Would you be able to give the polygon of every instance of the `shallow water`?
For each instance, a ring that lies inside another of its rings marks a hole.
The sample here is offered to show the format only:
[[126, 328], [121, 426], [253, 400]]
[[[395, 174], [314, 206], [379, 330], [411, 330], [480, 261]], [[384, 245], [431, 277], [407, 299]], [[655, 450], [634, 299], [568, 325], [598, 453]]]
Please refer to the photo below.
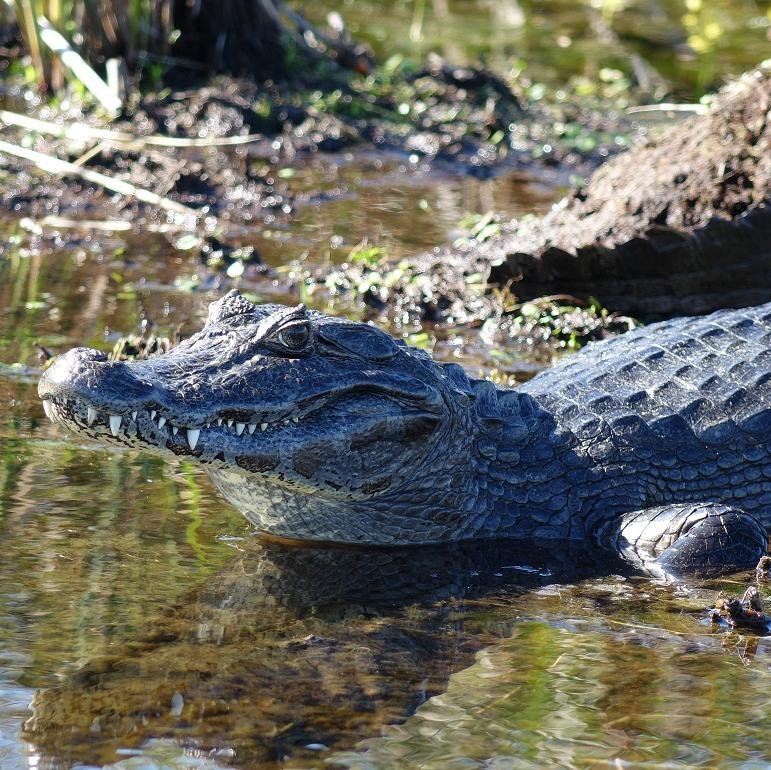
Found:
[[[144, 315], [156, 321], [159, 332], [192, 331], [223, 286], [210, 285], [195, 253], [172, 251], [165, 237], [98, 233], [61, 249], [49, 229], [40, 237], [8, 219], [2, 226], [10, 241], [0, 262], [0, 398], [7, 407], [0, 416], [0, 518], [5, 548], [0, 570], [0, 768], [98, 767], [118, 761], [120, 769], [189, 767], [275, 767], [434, 768], [605, 767], [621, 761], [656, 767], [762, 767], [768, 760], [768, 643], [712, 629], [704, 622], [704, 609], [716, 597], [717, 585], [686, 590], [618, 574], [621, 565], [596, 564], [572, 543], [521, 553], [512, 546], [411, 551], [401, 557], [357, 551], [294, 550], [255, 541], [242, 518], [217, 496], [205, 474], [192, 465], [81, 443], [46, 421], [36, 397], [37, 343], [58, 352], [78, 343], [108, 348], [118, 332], [136, 328]], [[556, 190], [533, 180], [506, 178], [484, 182], [416, 174], [397, 181], [386, 163], [371, 174], [371, 157], [319, 160], [299, 172], [349, 190], [330, 203], [302, 207], [294, 220], [272, 224], [281, 237], [254, 238], [265, 259], [277, 266], [303, 251], [334, 259], [376, 229], [384, 242], [408, 251], [452, 238], [459, 213], [483, 199], [510, 213], [545, 207]], [[458, 335], [437, 343], [435, 353], [490, 372], [498, 352]], [[288, 283], [262, 280], [257, 268], [244, 274], [244, 284], [263, 298], [297, 301]], [[415, 226], [421, 199], [435, 212], [429, 228]], [[745, 586], [728, 583], [721, 586], [735, 594]]]
[[[122, 768], [366, 768], [717, 767], [758, 768], [771, 766], [768, 641], [709, 627], [704, 611], [720, 589], [741, 594], [747, 577], [684, 588], [624, 574], [622, 565], [597, 564], [573, 543], [520, 550], [511, 544], [393, 552], [293, 549], [255, 540], [243, 519], [216, 495], [206, 475], [193, 465], [83, 443], [47, 422], [36, 396], [39, 344], [57, 353], [80, 343], [108, 349], [119, 336], [149, 318], [163, 335], [197, 328], [208, 304], [232, 283], [203, 267], [195, 251], [174, 249], [165, 235], [43, 228], [7, 217], [0, 222], [0, 470], [0, 525], [4, 545], [0, 571], [0, 769]], [[508, 215], [544, 210], [561, 193], [554, 180], [507, 175], [486, 181], [412, 168], [401, 159], [355, 154], [299, 160], [290, 181], [300, 200], [296, 214], [278, 218], [244, 237], [271, 266], [341, 260], [364, 239], [399, 257], [456, 238], [459, 220], [466, 211], [498, 210]], [[440, 28], [458, 61], [484, 50], [500, 62], [510, 50], [488, 31], [506, 4], [452, 3], [444, 21], [439, 3], [399, 3], [368, 28], [373, 41], [389, 34], [404, 42], [422, 7], [421, 33], [402, 47], [406, 53], [425, 51]], [[553, 79], [588, 70], [591, 63], [537, 44], [536, 27], [580, 39], [587, 8], [521, 3], [526, 19], [516, 39], [536, 70]], [[543, 363], [486, 346], [471, 334], [436, 338], [429, 331], [409, 338], [480, 373], [529, 374]], [[292, 267], [267, 280], [254, 265], [241, 276], [241, 286], [264, 300], [299, 301]], [[767, 3], [712, 4], [737, 34], [766, 15]], [[745, 68], [761, 37], [753, 32], [744, 45], [703, 55], [721, 72]], [[692, 59], [662, 52], [658, 65], [670, 61], [681, 94], [697, 90]], [[630, 12], [612, 14], [614, 25], [628, 28], [642, 4], [628, 4]], [[669, 21], [685, 8], [665, 1], [656, 7]], [[356, 35], [365, 15], [343, 6]], [[660, 28], [654, 25], [642, 36], [647, 47]]]

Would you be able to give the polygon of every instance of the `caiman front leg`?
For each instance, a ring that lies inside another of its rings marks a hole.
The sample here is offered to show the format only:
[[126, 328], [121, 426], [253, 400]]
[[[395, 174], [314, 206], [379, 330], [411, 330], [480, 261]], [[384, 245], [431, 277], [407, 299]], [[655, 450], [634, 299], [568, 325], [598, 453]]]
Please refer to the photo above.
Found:
[[754, 568], [758, 561], [767, 551], [768, 539], [767, 532], [757, 519], [737, 508], [716, 503], [673, 504], [645, 509], [622, 515], [600, 527], [598, 534], [601, 543], [647, 569], [677, 576], [711, 576]]

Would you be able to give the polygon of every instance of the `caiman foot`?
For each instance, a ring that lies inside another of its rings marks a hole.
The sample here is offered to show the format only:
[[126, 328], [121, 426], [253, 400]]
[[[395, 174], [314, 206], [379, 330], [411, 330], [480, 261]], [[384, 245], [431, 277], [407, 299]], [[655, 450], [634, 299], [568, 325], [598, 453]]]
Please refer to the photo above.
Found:
[[736, 508], [716, 503], [694, 503], [661, 506], [628, 513], [605, 525], [600, 532], [601, 542], [619, 552], [626, 558], [650, 571], [677, 576], [713, 576], [753, 568], [767, 551], [768, 537], [765, 529], [754, 517]]

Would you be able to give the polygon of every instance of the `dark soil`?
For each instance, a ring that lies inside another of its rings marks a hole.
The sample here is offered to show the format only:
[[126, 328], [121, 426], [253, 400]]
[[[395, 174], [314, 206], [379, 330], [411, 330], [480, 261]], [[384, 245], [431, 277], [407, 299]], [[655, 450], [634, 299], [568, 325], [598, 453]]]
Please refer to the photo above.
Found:
[[233, 2], [229, 0], [199, 0], [194, 4], [186, 0], [175, 0], [173, 16], [175, 26], [178, 31], [177, 40], [171, 50], [172, 55], [181, 59], [191, 60], [202, 65], [204, 69], [213, 72], [226, 72], [238, 75], [253, 75], [259, 72], [263, 77], [278, 74], [285, 54], [281, 31], [275, 19], [271, 17], [259, 3]]
[[[440, 165], [444, 172], [488, 176], [505, 169], [539, 166], [558, 170], [566, 180], [570, 172], [586, 174], [619, 149], [615, 139], [634, 130], [632, 122], [614, 115], [606, 116], [571, 103], [554, 108], [527, 104], [507, 83], [485, 69], [452, 67], [434, 55], [424, 67], [375, 68], [370, 74], [358, 74], [327, 62], [284, 73], [284, 79], [261, 82], [222, 77], [204, 86], [145, 95], [108, 128], [140, 137], [155, 134], [178, 138], [215, 138], [252, 135], [255, 141], [236, 147], [187, 148], [105, 143], [83, 163], [86, 167], [166, 197], [226, 223], [246, 223], [262, 219], [266, 213], [290, 213], [295, 203], [289, 182], [278, 185], [265, 163], [291, 165], [300, 153], [331, 152], [361, 144]], [[167, 218], [151, 206], [70, 177], [52, 176], [31, 166], [27, 161], [0, 154], [0, 208], [37, 218], [48, 214], [97, 219]], [[26, 142], [31, 149], [76, 163], [99, 142], [75, 142], [4, 126], [4, 139], [15, 144]], [[54, 120], [102, 126], [97, 117], [74, 113], [55, 115]], [[43, 109], [45, 119], [51, 120], [51, 108]]]
[[[684, 121], [602, 166], [587, 184], [544, 216], [515, 220], [504, 227], [502, 233], [481, 244], [472, 240], [462, 247], [437, 250], [396, 268], [349, 265], [325, 280], [342, 292], [355, 293], [358, 286], [367, 286], [360, 298], [380, 312], [434, 322], [471, 323], [504, 315], [516, 302], [554, 293], [573, 295], [578, 301], [596, 298], [603, 307], [641, 317], [706, 312], [721, 307], [746, 305], [771, 300], [771, 149], [769, 123], [771, 104], [771, 67], [751, 72], [722, 90], [707, 113]], [[373, 269], [384, 277], [380, 282], [371, 278]]]

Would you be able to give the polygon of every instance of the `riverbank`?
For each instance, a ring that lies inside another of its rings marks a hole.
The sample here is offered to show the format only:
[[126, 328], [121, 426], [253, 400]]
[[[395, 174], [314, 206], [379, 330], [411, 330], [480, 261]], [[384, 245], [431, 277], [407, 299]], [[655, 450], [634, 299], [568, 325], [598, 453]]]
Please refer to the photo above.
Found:
[[767, 117], [771, 99], [771, 67], [764, 66], [727, 85], [704, 113], [684, 120], [613, 159], [542, 217], [520, 217], [451, 245], [396, 264], [349, 263], [329, 273], [311, 275], [308, 281], [322, 292], [329, 289], [392, 317], [451, 324], [481, 324], [497, 318], [496, 339], [519, 339], [530, 331], [520, 312], [523, 302], [547, 295], [561, 294], [562, 303], [593, 304], [618, 312], [647, 317], [706, 312], [719, 307], [748, 305], [771, 298], [768, 243], [771, 232], [771, 146]]

